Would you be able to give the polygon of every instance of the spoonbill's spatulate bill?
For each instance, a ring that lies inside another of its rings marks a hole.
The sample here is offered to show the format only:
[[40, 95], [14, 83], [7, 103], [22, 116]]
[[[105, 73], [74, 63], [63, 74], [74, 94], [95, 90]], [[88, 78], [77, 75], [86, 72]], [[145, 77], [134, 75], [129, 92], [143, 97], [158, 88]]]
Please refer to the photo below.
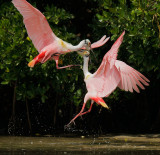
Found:
[[[125, 33], [124, 31], [119, 38], [116, 41], [111, 48], [105, 55], [102, 62], [97, 71], [93, 74], [91, 74], [88, 70], [88, 65], [89, 57], [90, 53], [87, 51], [80, 52], [79, 54], [83, 56], [84, 62], [83, 66], [83, 70], [85, 78], [84, 80], [86, 84], [87, 90], [88, 91], [84, 98], [84, 102], [81, 111], [71, 120], [67, 126], [67, 127], [79, 116], [81, 116], [91, 111], [92, 106], [95, 101], [98, 105], [104, 106], [102, 107], [108, 108], [107, 104], [106, 104], [102, 98], [107, 97], [118, 87], [123, 90], [133, 92], [133, 89], [134, 90], [139, 93], [139, 88], [137, 87], [138, 85], [141, 89], [145, 89], [143, 85], [148, 86], [149, 84], [148, 85], [149, 80], [143, 75], [125, 63], [121, 61], [117, 60], [117, 58], [118, 50], [123, 40], [123, 37]], [[91, 99], [91, 105], [88, 111], [84, 112], [84, 109], [86, 104], [89, 99]]]
[[11, 0], [14, 5], [22, 15], [23, 17], [23, 21], [27, 30], [29, 36], [33, 43], [35, 47], [38, 50], [39, 54], [27, 65], [30, 67], [34, 67], [35, 64], [40, 63], [38, 62], [43, 63], [47, 61], [48, 60], [52, 60], [53, 58], [56, 62], [56, 66], [58, 70], [59, 69], [70, 67], [74, 65], [70, 65], [61, 67], [58, 66], [59, 55], [69, 52], [76, 51], [81, 49], [85, 49], [89, 50], [92, 48], [96, 48], [101, 46], [105, 44], [106, 42], [106, 36], [103, 36], [100, 40], [96, 42], [91, 45], [91, 42], [87, 39], [81, 41], [78, 45], [74, 46], [73, 45], [62, 40], [55, 35], [51, 29], [44, 15], [38, 10], [25, 0]]

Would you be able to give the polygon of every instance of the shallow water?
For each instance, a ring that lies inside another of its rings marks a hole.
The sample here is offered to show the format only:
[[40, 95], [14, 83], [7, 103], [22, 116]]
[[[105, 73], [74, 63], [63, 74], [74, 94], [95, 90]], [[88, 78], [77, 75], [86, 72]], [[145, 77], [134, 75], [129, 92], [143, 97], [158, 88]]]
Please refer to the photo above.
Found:
[[50, 154], [57, 154], [78, 155], [83, 154], [87, 155], [96, 154], [121, 155], [156, 155], [160, 154], [160, 135], [135, 135], [137, 136], [129, 135], [117, 135], [119, 136], [111, 135], [104, 135], [106, 136], [96, 137], [97, 138], [81, 136], [82, 137], [0, 137], [0, 155], [12, 154], [15, 155], [28, 154], [30, 155], [35, 154], [33, 155], [39, 154], [43, 155]]

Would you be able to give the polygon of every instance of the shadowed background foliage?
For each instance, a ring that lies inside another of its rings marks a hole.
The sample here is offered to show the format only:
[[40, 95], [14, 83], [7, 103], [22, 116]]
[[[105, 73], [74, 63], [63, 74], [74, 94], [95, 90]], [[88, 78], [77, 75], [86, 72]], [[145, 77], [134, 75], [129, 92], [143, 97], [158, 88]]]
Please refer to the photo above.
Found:
[[[160, 7], [157, 0], [147, 0], [143, 1], [139, 0], [70, 0], [66, 1], [60, 0], [38, 0], [40, 1], [30, 0], [29, 2], [43, 13], [46, 17], [54, 33], [59, 37], [66, 41], [76, 44], [83, 39], [88, 38], [93, 42], [99, 39], [105, 34], [111, 37], [110, 41], [102, 47], [94, 50], [95, 57], [91, 54], [91, 60], [89, 69], [92, 73], [97, 69], [101, 62], [105, 53], [107, 52], [113, 43], [124, 30], [126, 31], [123, 42], [120, 48], [118, 58], [135, 68], [151, 80], [150, 85], [139, 94], [135, 92], [131, 93], [118, 89], [105, 99], [106, 103], [110, 106], [111, 110], [109, 111], [94, 104], [92, 111], [88, 114], [80, 118], [75, 121], [76, 125], [69, 133], [97, 134], [112, 133], [148, 133], [159, 132], [160, 128], [160, 97], [159, 93], [160, 81], [160, 56], [159, 52], [160, 44]], [[64, 133], [64, 125], [68, 123], [80, 110], [83, 103], [83, 99], [86, 92], [86, 88], [83, 79], [83, 72], [79, 67], [67, 69], [57, 70], [54, 61], [47, 62], [44, 64], [38, 64], [31, 70], [26, 64], [33, 59], [38, 54], [27, 34], [22, 17], [10, 1], [0, 1], [0, 101], [0, 134], [21, 135], [40, 135]], [[61, 56], [60, 61], [60, 65], [75, 64], [82, 64], [82, 58], [74, 52]]]

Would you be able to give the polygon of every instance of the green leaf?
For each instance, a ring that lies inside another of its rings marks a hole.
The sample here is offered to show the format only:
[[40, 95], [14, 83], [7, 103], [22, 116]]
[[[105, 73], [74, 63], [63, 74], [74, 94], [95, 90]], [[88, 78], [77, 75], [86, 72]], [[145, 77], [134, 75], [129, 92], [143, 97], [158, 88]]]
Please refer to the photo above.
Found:
[[10, 82], [6, 81], [2, 81], [1, 83], [2, 85], [6, 85]]

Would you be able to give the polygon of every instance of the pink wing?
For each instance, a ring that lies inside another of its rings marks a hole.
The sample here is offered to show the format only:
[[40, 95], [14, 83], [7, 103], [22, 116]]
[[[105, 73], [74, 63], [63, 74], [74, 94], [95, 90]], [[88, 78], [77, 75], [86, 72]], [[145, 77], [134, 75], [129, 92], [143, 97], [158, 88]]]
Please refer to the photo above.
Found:
[[35, 8], [25, 0], [12, 0], [12, 2], [14, 5], [22, 15], [24, 20], [23, 21], [27, 30], [28, 34], [34, 45], [40, 53], [45, 46], [46, 46], [54, 42], [56, 37], [54, 33], [52, 31], [45, 17], [40, 11]]
[[96, 92], [96, 96], [99, 97], [106, 97], [110, 95], [116, 88], [118, 85], [120, 81], [120, 75], [116, 67], [115, 66], [110, 69], [110, 64], [107, 62], [102, 62], [101, 67], [100, 65], [99, 72], [97, 74], [93, 74], [93, 77], [89, 78], [90, 79], [85, 80], [87, 89], [89, 93]]
[[103, 58], [103, 60], [100, 66], [96, 72], [95, 71], [94, 76], [98, 75], [99, 73], [100, 75], [103, 70], [107, 62], [111, 65], [110, 66], [111, 68], [114, 64], [116, 59], [117, 59], [117, 55], [119, 47], [121, 44], [123, 40], [123, 37], [125, 33], [125, 30], [121, 35], [112, 46], [111, 49], [107, 52]]
[[[111, 37], [106, 38], [106, 35], [104, 35], [101, 39], [96, 42], [95, 41], [92, 45], [91, 43], [91, 49], [96, 48], [97, 48], [104, 45], [109, 39]], [[87, 49], [83, 47], [80, 49], [85, 49], [83, 50]]]
[[119, 88], [124, 90], [127, 91], [133, 92], [133, 89], [137, 92], [139, 93], [140, 92], [137, 86], [138, 85], [141, 89], [145, 89], [143, 85], [142, 84], [146, 85], [147, 86], [150, 84], [146, 83], [150, 81], [143, 75], [140, 72], [136, 71], [136, 70], [125, 63], [121, 61], [117, 60], [116, 59], [115, 65], [117, 68], [120, 74], [121, 78], [121, 80], [119, 84]]
[[109, 39], [111, 37], [106, 38], [106, 35], [104, 35], [99, 41], [95, 42], [92, 44], [91, 45], [92, 50], [93, 48], [97, 48], [104, 45]]
[[103, 59], [105, 59], [110, 62], [110, 67], [112, 68], [115, 63], [115, 61], [117, 58], [119, 48], [123, 40], [123, 37], [125, 33], [125, 30], [115, 42], [112, 46], [111, 48], [104, 57]]
[[88, 91], [96, 90], [96, 93], [97, 91], [99, 97], [103, 97], [107, 96], [112, 92], [115, 90], [118, 85], [120, 81], [120, 74], [115, 66], [115, 62], [116, 60], [119, 47], [121, 45], [125, 31], [124, 31], [119, 38], [118, 38], [109, 51], [109, 52], [106, 53], [100, 66], [96, 72], [94, 73], [92, 77], [87, 80], [86, 79], [86, 83]]

